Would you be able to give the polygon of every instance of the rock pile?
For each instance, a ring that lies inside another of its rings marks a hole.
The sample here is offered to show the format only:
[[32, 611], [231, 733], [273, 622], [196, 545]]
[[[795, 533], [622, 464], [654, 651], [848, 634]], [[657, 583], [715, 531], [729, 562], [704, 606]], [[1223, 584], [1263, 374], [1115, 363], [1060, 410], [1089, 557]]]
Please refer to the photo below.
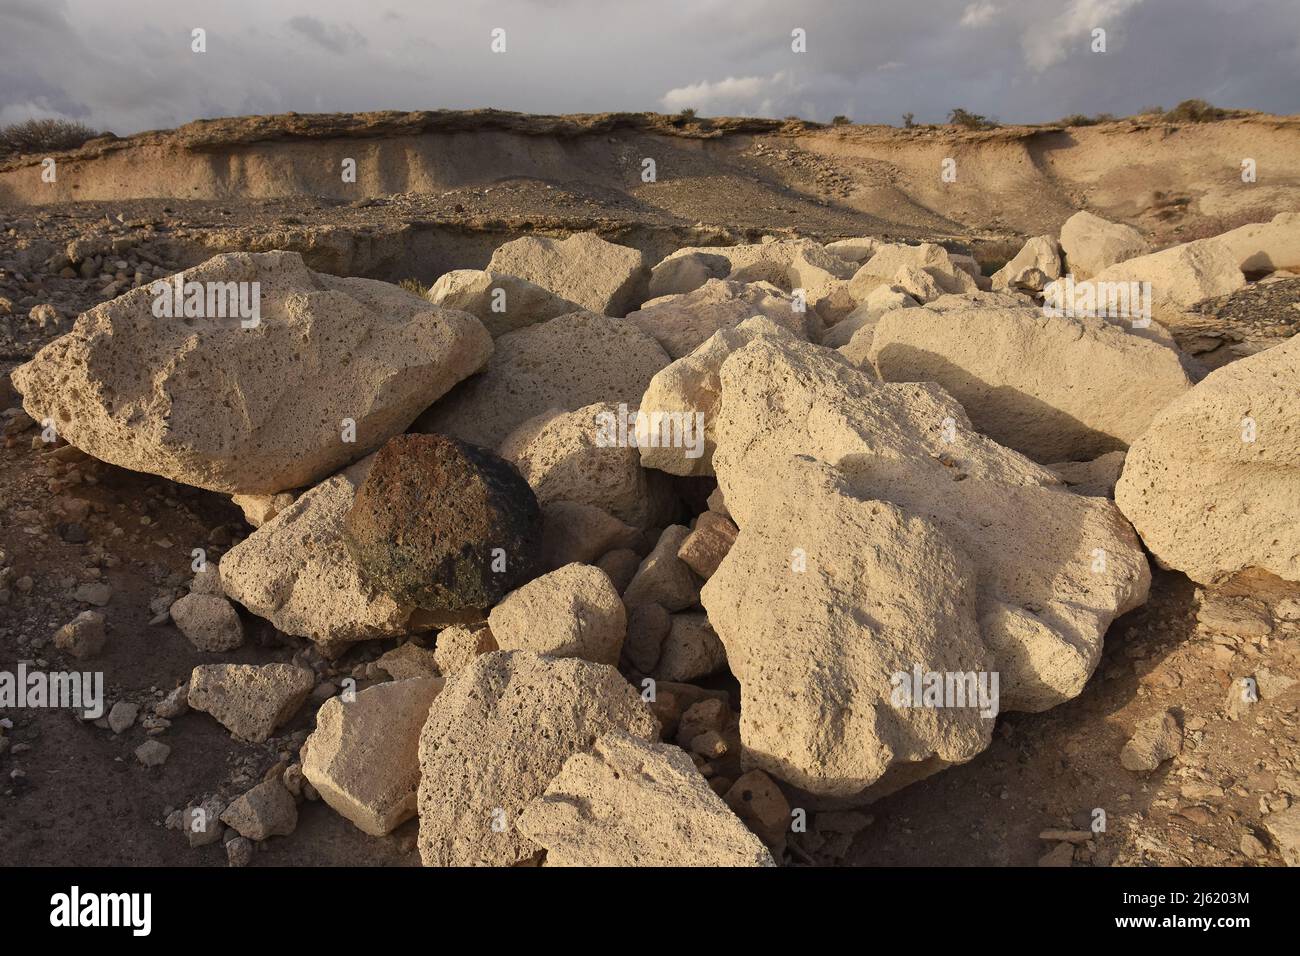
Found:
[[[260, 284], [260, 318], [159, 316], [146, 288], [95, 308], [13, 375], [28, 414], [93, 457], [235, 496], [251, 525], [219, 561], [154, 609], [203, 654], [218, 655], [140, 717], [161, 730], [190, 709], [208, 714], [241, 740], [280, 748], [283, 760], [263, 779], [244, 777], [237, 798], [202, 795], [172, 817], [194, 846], [215, 842], [226, 825], [231, 863], [247, 863], [256, 842], [294, 831], [301, 802], [318, 799], [366, 833], [382, 837], [418, 816], [416, 846], [425, 865], [774, 865], [804, 851], [798, 820], [814, 813], [818, 845], [846, 848], [870, 823], [859, 807], [988, 748], [999, 712], [1047, 710], [1079, 695], [1097, 667], [1111, 622], [1147, 600], [1148, 556], [1207, 585], [1247, 570], [1300, 582], [1299, 337], [1206, 374], [1162, 324], [1299, 257], [1298, 216], [1155, 252], [1139, 232], [1082, 211], [986, 278], [972, 259], [936, 244], [776, 239], [743, 246], [679, 249], [649, 269], [641, 252], [588, 234], [507, 242], [484, 269], [446, 273], [423, 299], [383, 283], [311, 273], [294, 253], [223, 254], [184, 274], [184, 282]], [[1109, 314], [1062, 314], [1047, 307], [1063, 281], [1150, 282], [1156, 321]], [[1184, 728], [1164, 713], [1137, 727], [1121, 765], [1144, 774], [1181, 752]], [[101, 653], [106, 613], [86, 610], [53, 635], [53, 649], [76, 658]], [[277, 640], [296, 646], [291, 662], [237, 663], [264, 656]], [[119, 700], [106, 725], [129, 727], [140, 708]], [[155, 767], [170, 753], [161, 742], [136, 756]], [[1207, 598], [1205, 620], [1225, 618]]]

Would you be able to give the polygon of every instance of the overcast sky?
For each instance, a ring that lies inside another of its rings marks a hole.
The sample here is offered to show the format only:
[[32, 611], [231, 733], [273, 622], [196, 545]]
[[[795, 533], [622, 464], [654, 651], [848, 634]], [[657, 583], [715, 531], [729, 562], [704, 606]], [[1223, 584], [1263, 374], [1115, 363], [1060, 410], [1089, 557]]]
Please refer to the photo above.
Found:
[[[0, 0], [0, 124], [45, 115], [72, 118], [121, 135], [207, 117], [256, 113], [493, 107], [546, 113], [696, 109], [701, 115], [793, 115], [824, 121], [842, 113], [859, 122], [897, 123], [905, 111], [921, 122], [939, 122], [956, 105], [1007, 122], [1046, 122], [1074, 112], [1127, 114], [1197, 96], [1219, 105], [1300, 113], [1300, 0], [616, 0]], [[207, 53], [191, 52], [191, 30], [206, 30]], [[805, 30], [807, 52], [792, 52], [791, 32]], [[493, 29], [505, 30], [505, 53], [491, 52]], [[1091, 52], [1096, 28], [1105, 29], [1106, 53]]]

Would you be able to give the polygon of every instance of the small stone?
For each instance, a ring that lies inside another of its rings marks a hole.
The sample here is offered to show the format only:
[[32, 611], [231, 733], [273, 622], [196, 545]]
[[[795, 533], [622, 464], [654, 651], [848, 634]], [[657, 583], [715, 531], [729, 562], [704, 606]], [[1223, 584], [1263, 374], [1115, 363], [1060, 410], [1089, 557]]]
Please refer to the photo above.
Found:
[[760, 770], [751, 770], [737, 779], [724, 798], [725, 802], [740, 819], [778, 856], [784, 848], [791, 820], [791, 808], [782, 791], [768, 775]]
[[437, 634], [434, 656], [440, 674], [445, 677], [462, 669], [472, 663], [479, 656], [499, 649], [489, 627], [453, 626], [444, 629]]
[[1288, 867], [1300, 867], [1300, 805], [1286, 810], [1270, 814], [1264, 821], [1264, 826]]
[[279, 778], [262, 782], [235, 800], [220, 817], [222, 821], [250, 840], [260, 841], [276, 835], [289, 836], [297, 826], [298, 815], [296, 802]]
[[398, 681], [421, 677], [439, 676], [440, 672], [437, 664], [435, 651], [421, 646], [413, 641], [409, 641], [383, 654], [374, 664], [393, 680]]
[[212, 796], [201, 801], [199, 805], [186, 808], [181, 817], [181, 824], [191, 848], [196, 848], [214, 843], [221, 839], [223, 828], [220, 819], [225, 807], [218, 797]]
[[[112, 588], [107, 583], [85, 583], [77, 587], [74, 593], [74, 599], [82, 603], [87, 603], [99, 606], [105, 606], [110, 602], [113, 592]], [[19, 589], [22, 590], [22, 582], [18, 581]]]
[[1240, 598], [1231, 598], [1218, 595], [1205, 595], [1197, 614], [1198, 624], [1210, 632], [1241, 637], [1256, 637], [1268, 635], [1272, 630], [1272, 621], [1266, 607], [1258, 602]]
[[1120, 762], [1124, 768], [1134, 772], [1146, 772], [1155, 770], [1163, 762], [1179, 754], [1182, 749], [1183, 733], [1176, 717], [1170, 710], [1138, 722], [1133, 736], [1125, 745], [1120, 754]]
[[244, 867], [251, 862], [254, 852], [254, 846], [251, 840], [243, 836], [239, 836], [226, 842], [225, 847], [229, 867]]
[[693, 530], [687, 535], [678, 551], [678, 557], [703, 579], [707, 580], [714, 572], [734, 543], [739, 532], [735, 524], [727, 517], [708, 511], [700, 515]]
[[1251, 833], [1247, 832], [1242, 835], [1239, 846], [1242, 854], [1251, 859], [1259, 859], [1268, 856], [1268, 850], [1264, 843]]
[[254, 743], [266, 741], [276, 728], [291, 718], [306, 699], [315, 684], [313, 671], [288, 664], [274, 663], [265, 665], [237, 665], [227, 664], [201, 665], [193, 669], [187, 700], [191, 708], [209, 713], [236, 736]]
[[639, 671], [647, 674], [653, 671], [659, 659], [662, 645], [670, 630], [672, 617], [664, 608], [656, 603], [648, 603], [631, 608], [628, 613], [627, 624], [627, 636], [623, 646], [623, 656]]
[[111, 709], [107, 718], [109, 728], [115, 735], [123, 733], [134, 724], [138, 715], [139, 708], [137, 704], [125, 701], [118, 701]]
[[221, 653], [236, 649], [244, 643], [244, 631], [237, 612], [231, 602], [224, 597], [208, 594], [191, 592], [171, 605], [170, 614], [180, 631], [198, 650], [213, 653]]
[[104, 615], [98, 612], [86, 610], [80, 613], [70, 622], [62, 626], [53, 636], [54, 646], [79, 659], [92, 657], [100, 653], [106, 643], [105, 620]]
[[1073, 862], [1074, 848], [1072, 844], [1067, 842], [1061, 842], [1041, 858], [1040, 858], [1037, 865], [1041, 867], [1070, 867]]
[[154, 711], [157, 716], [168, 720], [177, 718], [188, 711], [188, 695], [189, 687], [187, 683], [174, 688], [167, 696], [154, 705]]
[[150, 739], [135, 749], [134, 753], [138, 761], [146, 767], [154, 767], [163, 765], [170, 755], [171, 747], [155, 739]]

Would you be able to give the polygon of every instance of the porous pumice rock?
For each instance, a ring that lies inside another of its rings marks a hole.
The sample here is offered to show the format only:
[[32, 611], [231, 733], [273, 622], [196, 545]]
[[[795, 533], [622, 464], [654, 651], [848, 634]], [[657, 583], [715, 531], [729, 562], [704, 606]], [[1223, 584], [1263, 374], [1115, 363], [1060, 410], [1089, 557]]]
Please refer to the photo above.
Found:
[[444, 685], [442, 678], [419, 677], [376, 684], [359, 692], [351, 702], [332, 696], [316, 713], [316, 727], [304, 745], [302, 773], [327, 804], [366, 833], [381, 837], [415, 815], [419, 778], [418, 741], [432, 702]]
[[699, 516], [694, 527], [679, 549], [677, 556], [703, 579], [707, 580], [714, 572], [733, 544], [738, 533], [736, 526], [727, 516], [708, 511]]
[[396, 681], [435, 676], [441, 676], [441, 670], [437, 663], [435, 650], [421, 646], [414, 641], [407, 641], [396, 648], [386, 652], [375, 661], [376, 665]]
[[272, 622], [280, 631], [313, 640], [327, 656], [336, 656], [353, 643], [431, 629], [431, 622], [422, 622], [414, 604], [401, 604], [388, 594], [370, 586], [344, 543], [344, 522], [357, 493], [374, 460], [373, 454], [314, 487], [224, 555], [219, 565], [226, 594], [253, 613]]
[[441, 276], [426, 293], [426, 298], [436, 305], [465, 311], [479, 318], [494, 339], [510, 331], [580, 310], [582, 306], [558, 295], [536, 284], [512, 275], [487, 270], [463, 269], [449, 272]]
[[788, 330], [763, 317], [752, 317], [735, 327], [718, 331], [687, 356], [672, 363], [653, 377], [639, 402], [637, 440], [642, 466], [680, 476], [712, 475], [713, 434], [719, 391], [719, 370], [727, 357], [757, 336], [795, 337]]
[[1300, 335], [1279, 345], [1218, 369], [1162, 411], [1129, 450], [1114, 498], [1160, 565], [1180, 570], [1199, 583], [1212, 584], [1247, 568], [1259, 568], [1290, 581], [1300, 581], [1300, 449], [1296, 391], [1300, 375]]
[[600, 568], [574, 563], [539, 577], [507, 595], [490, 613], [487, 623], [500, 650], [526, 650], [557, 657], [578, 657], [598, 663], [616, 665], [628, 629], [624, 605], [608, 576]]
[[690, 532], [688, 526], [672, 525], [665, 529], [652, 551], [642, 562], [623, 595], [623, 601], [630, 610], [642, 604], [657, 603], [669, 611], [679, 611], [696, 604], [699, 598], [700, 580], [678, 554]]
[[[493, 341], [479, 321], [467, 313], [437, 307], [388, 283], [311, 272], [296, 252], [225, 253], [181, 274], [184, 281], [213, 292], [213, 308], [226, 283], [259, 283], [257, 324], [236, 314], [220, 317], [157, 317], [154, 302], [171, 299], [172, 284], [160, 296], [146, 285], [83, 313], [71, 332], [49, 344], [12, 376], [35, 420], [52, 419], [61, 437], [99, 460], [216, 491], [244, 494], [269, 494], [315, 483], [404, 430], [422, 410], [488, 361]], [[355, 441], [343, 441], [344, 430], [355, 433]]]
[[544, 412], [515, 429], [499, 446], [499, 454], [514, 465], [529, 484], [542, 508], [561, 500], [595, 506], [636, 529], [664, 525], [675, 515], [677, 505], [669, 477], [642, 467], [642, 458], [628, 421], [637, 411], [623, 403], [597, 403], [569, 412], [554, 410]]
[[220, 819], [242, 836], [253, 841], [261, 841], [273, 836], [289, 836], [296, 829], [298, 818], [296, 802], [278, 777], [260, 783], [233, 801], [222, 813]]
[[1052, 463], [1049, 467], [1076, 494], [1114, 499], [1114, 490], [1122, 471], [1126, 455], [1122, 450], [1107, 453], [1089, 461], [1077, 461]]
[[315, 684], [313, 671], [283, 662], [263, 665], [225, 664], [199, 665], [192, 671], [187, 698], [190, 708], [208, 713], [240, 739], [256, 743], [266, 741], [278, 727], [290, 719], [306, 699]]
[[475, 627], [454, 625], [438, 632], [435, 649], [435, 658], [440, 674], [446, 677], [470, 665], [479, 656], [499, 649], [490, 629], [486, 626]]
[[936, 382], [961, 403], [976, 428], [994, 440], [1041, 462], [1090, 459], [1126, 447], [1138, 437], [1165, 406], [1189, 390], [1193, 383], [1178, 347], [1133, 334], [1119, 324], [1100, 318], [1046, 315], [1041, 308], [974, 307], [962, 310], [905, 309], [884, 313], [876, 324], [869, 359], [885, 382]]
[[171, 605], [170, 614], [182, 634], [200, 651], [219, 653], [236, 649], [244, 643], [243, 625], [233, 605], [225, 597], [199, 593], [191, 593], [182, 597]]
[[[859, 336], [856, 334], [866, 327], [873, 326], [882, 314], [893, 309], [915, 307], [920, 304], [899, 285], [886, 284], [875, 287], [857, 308], [844, 319], [825, 331], [821, 339], [821, 344], [830, 348], [842, 349]], [[869, 338], [864, 340], [869, 344]]]
[[670, 626], [660, 645], [657, 660], [651, 672], [657, 681], [689, 682], [698, 680], [716, 672], [727, 662], [725, 648], [709, 623], [707, 615], [700, 613], [677, 613], [671, 615]]
[[775, 866], [769, 851], [713, 791], [685, 752], [676, 746], [652, 742], [621, 732], [611, 732], [600, 737], [589, 752], [572, 755], [542, 795], [527, 805], [517, 825], [523, 835], [546, 850], [545, 866]]
[[426, 866], [512, 865], [536, 859], [543, 849], [517, 831], [520, 815], [557, 775], [571, 756], [588, 749], [603, 735], [617, 729], [647, 740], [657, 740], [659, 724], [639, 695], [612, 667], [575, 658], [551, 658], [524, 651], [499, 651], [482, 656], [450, 678], [432, 706], [419, 742], [420, 780], [418, 795], [419, 828], [418, 847]]
[[641, 309], [628, 314], [627, 319], [657, 340], [673, 360], [687, 356], [719, 329], [731, 328], [756, 315], [762, 315], [804, 340], [814, 340], [819, 337], [821, 322], [814, 313], [806, 308], [800, 312], [789, 295], [767, 282], [742, 283], [729, 280], [711, 279], [692, 292], [660, 297], [646, 302]]
[[1153, 319], [1175, 331], [1187, 322], [1187, 312], [1198, 302], [1232, 293], [1246, 285], [1245, 278], [1232, 252], [1215, 238], [1185, 243], [1154, 253], [1126, 260], [1097, 273], [1090, 281], [1095, 285], [1101, 283], [1149, 283]]
[[485, 370], [433, 405], [417, 422], [417, 430], [447, 434], [486, 448], [497, 448], [512, 430], [547, 409], [571, 411], [599, 402], [625, 402], [635, 408], [652, 377], [672, 360], [659, 344], [632, 323], [580, 311], [502, 335]]
[[974, 277], [952, 258], [945, 248], [935, 243], [922, 243], [917, 245], [897, 244], [884, 245], [854, 273], [850, 281], [849, 290], [855, 301], [860, 303], [878, 286], [892, 283], [902, 269], [913, 268], [923, 273], [945, 293], [958, 293], [978, 291], [978, 285]]
[[[760, 336], [724, 362], [715, 468], [739, 537], [700, 595], [742, 691], [741, 736], [746, 761], [814, 794], [854, 799], [878, 781], [969, 758], [986, 745], [992, 720], [979, 714], [992, 709], [1043, 710], [1079, 694], [1100, 658], [1103, 634], [1112, 619], [1145, 601], [1151, 575], [1135, 535], [1111, 502], [1070, 494], [1050, 471], [978, 434], [957, 402], [933, 384], [881, 384], [864, 375], [832, 350]], [[912, 674], [915, 666], [928, 673], [983, 675], [991, 692], [991, 672], [999, 674], [998, 700], [993, 708], [892, 707], [895, 674]]]
[[1118, 263], [1150, 253], [1151, 246], [1138, 230], [1129, 225], [1111, 222], [1086, 211], [1079, 211], [1066, 220], [1061, 229], [1059, 243], [1065, 258], [1065, 269], [1077, 279], [1086, 279]]
[[377, 453], [343, 523], [347, 549], [371, 586], [388, 594], [400, 604], [418, 606], [424, 619], [446, 624], [482, 619], [491, 605], [533, 576], [540, 550], [541, 514], [534, 494], [514, 467], [488, 450], [442, 435], [408, 434], [391, 439]]
[[991, 284], [993, 289], [1012, 288], [1035, 293], [1040, 292], [1049, 282], [1062, 276], [1060, 251], [1056, 239], [1051, 236], [1044, 235], [1030, 238], [1017, 254], [992, 276]]
[[1300, 271], [1300, 212], [1281, 212], [1269, 222], [1244, 225], [1215, 237], [1218, 242], [1226, 246], [1244, 273], [1264, 273], [1285, 270]]
[[526, 236], [506, 243], [495, 250], [487, 271], [513, 275], [543, 287], [556, 295], [577, 303], [582, 307], [607, 316], [621, 317], [645, 300], [649, 274], [643, 255], [639, 250], [605, 241], [592, 232], [575, 233], [563, 240], [537, 236]]

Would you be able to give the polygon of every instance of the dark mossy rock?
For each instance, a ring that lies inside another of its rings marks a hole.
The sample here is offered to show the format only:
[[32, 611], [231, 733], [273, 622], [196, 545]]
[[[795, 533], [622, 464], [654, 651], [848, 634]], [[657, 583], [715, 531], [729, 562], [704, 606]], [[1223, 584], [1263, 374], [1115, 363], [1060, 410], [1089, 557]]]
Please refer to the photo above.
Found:
[[425, 611], [425, 620], [449, 622], [478, 620], [506, 594], [537, 576], [543, 516], [532, 490], [513, 465], [488, 450], [439, 434], [404, 434], [389, 440], [379, 451], [344, 523], [346, 546], [372, 586], [393, 596], [400, 603], [412, 604]]

